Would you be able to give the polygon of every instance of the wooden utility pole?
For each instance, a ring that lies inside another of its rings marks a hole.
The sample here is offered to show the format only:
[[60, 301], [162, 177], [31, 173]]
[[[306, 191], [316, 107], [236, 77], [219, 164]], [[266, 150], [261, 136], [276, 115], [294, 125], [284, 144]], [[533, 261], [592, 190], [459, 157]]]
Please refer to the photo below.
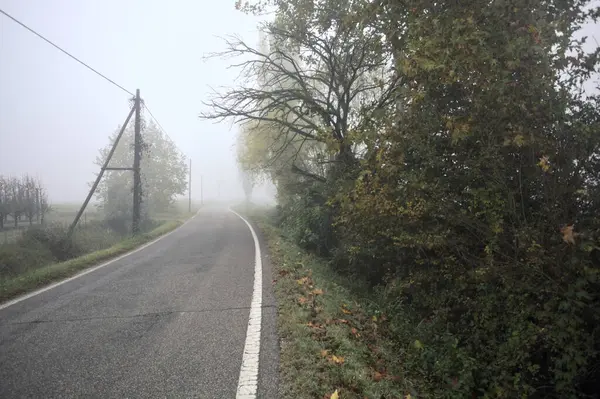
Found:
[[134, 148], [134, 153], [133, 172], [134, 176], [133, 199], [133, 209], [132, 230], [133, 234], [138, 234], [140, 230], [140, 220], [141, 210], [142, 194], [140, 170], [140, 165], [142, 149], [141, 126], [141, 107], [140, 90], [136, 89], [135, 106], [135, 125]]
[[[98, 185], [103, 175], [106, 170], [125, 170], [130, 168], [109, 168], [108, 165], [124, 132], [132, 116], [136, 109], [134, 105], [130, 111], [119, 133], [116, 138], [110, 151], [106, 158], [104, 163], [82, 206], [78, 212], [74, 220], [69, 228], [68, 235], [71, 236], [78, 222], [86, 208]], [[44, 212], [42, 212], [41, 217], [41, 223], [45, 222], [44, 221]]]
[[189, 165], [188, 184], [188, 197], [189, 195], [188, 202], [188, 212], [191, 213], [191, 203], [192, 183], [192, 161], [190, 157], [189, 161]]

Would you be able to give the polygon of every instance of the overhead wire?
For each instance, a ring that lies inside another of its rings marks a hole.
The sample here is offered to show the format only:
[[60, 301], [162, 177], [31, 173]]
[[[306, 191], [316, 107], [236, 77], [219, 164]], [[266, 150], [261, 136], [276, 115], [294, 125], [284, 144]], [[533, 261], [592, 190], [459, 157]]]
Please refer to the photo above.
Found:
[[134, 97], [133, 93], [98, 71], [65, 50], [34, 30], [18, 20], [0, 8], [0, 13], [3, 14], [10, 19], [48, 43], [57, 49], [76, 61], [98, 75], [130, 95]]
[[[131, 96], [135, 97], [135, 94], [125, 88], [87, 64], [68, 52], [39, 33], [1, 9], [0, 8], [0, 13], [4, 15], [22, 27], [26, 29], [35, 35], [54, 47], [85, 67]], [[161, 130], [165, 135], [175, 146], [181, 153], [187, 156], [175, 143], [175, 142], [168, 134], [157, 119], [150, 110], [145, 103], [143, 103], [144, 107]]]
[[153, 114], [144, 101], [143, 103], [142, 103], [144, 107], [148, 112], [150, 116], [154, 121], [157, 125], [161, 131], [173, 144], [177, 149], [180, 153], [184, 154], [188, 159], [189, 157], [184, 151], [179, 148], [175, 142], [166, 131], [162, 126], [158, 120]]

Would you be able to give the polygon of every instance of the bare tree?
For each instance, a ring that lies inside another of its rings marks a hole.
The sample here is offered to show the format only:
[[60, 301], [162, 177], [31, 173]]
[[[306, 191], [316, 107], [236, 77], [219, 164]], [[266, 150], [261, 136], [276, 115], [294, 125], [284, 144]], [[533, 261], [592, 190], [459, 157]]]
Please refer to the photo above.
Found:
[[[363, 119], [359, 107], [353, 106], [367, 98], [375, 98], [376, 103], [383, 107], [391, 98], [395, 84], [391, 82], [385, 83], [374, 76], [389, 65], [389, 59], [377, 47], [381, 39], [367, 31], [357, 31], [353, 25], [333, 22], [326, 32], [318, 32], [304, 29], [300, 26], [275, 22], [262, 26], [269, 40], [269, 48], [255, 49], [236, 37], [227, 40], [227, 50], [211, 56], [244, 58], [232, 66], [240, 69], [241, 86], [221, 93], [215, 92], [213, 98], [206, 104], [211, 110], [201, 114], [200, 118], [220, 120], [231, 118], [238, 124], [252, 123], [254, 127], [267, 126], [276, 131], [269, 153], [272, 162], [285, 155], [285, 163], [292, 172], [313, 180], [325, 181], [327, 177], [322, 168], [312, 169], [304, 162], [297, 162], [302, 151], [310, 149], [322, 163], [348, 165], [355, 161], [355, 141], [351, 133], [353, 129], [357, 129]], [[327, 159], [322, 156], [326, 151]]]
[[19, 222], [23, 216], [28, 220], [31, 226], [35, 218], [37, 222], [43, 223], [45, 216], [50, 210], [46, 191], [41, 182], [27, 175], [19, 179], [14, 177], [8, 178], [0, 176], [0, 229], [5, 227], [8, 216], [12, 217], [14, 228], [18, 227]]

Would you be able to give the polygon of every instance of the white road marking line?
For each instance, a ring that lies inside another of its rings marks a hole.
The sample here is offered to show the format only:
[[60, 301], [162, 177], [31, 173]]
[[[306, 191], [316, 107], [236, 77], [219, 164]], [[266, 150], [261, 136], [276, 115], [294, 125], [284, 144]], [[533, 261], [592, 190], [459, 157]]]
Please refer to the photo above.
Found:
[[20, 302], [35, 296], [78, 278], [118, 261], [128, 256], [138, 252], [154, 244], [164, 238], [172, 234], [180, 229], [198, 215], [199, 211], [196, 214], [187, 220], [180, 226], [173, 230], [144, 245], [97, 266], [85, 270], [73, 276], [42, 288], [9, 301], [3, 304], [0, 304], [0, 310], [2, 310]]
[[249, 228], [253, 238], [255, 246], [255, 262], [254, 281], [250, 312], [245, 344], [237, 389], [236, 399], [255, 399], [257, 396], [260, 346], [262, 310], [262, 264], [260, 247], [258, 238], [252, 226], [246, 219], [236, 212], [231, 209], [229, 210], [235, 214], [243, 220]]

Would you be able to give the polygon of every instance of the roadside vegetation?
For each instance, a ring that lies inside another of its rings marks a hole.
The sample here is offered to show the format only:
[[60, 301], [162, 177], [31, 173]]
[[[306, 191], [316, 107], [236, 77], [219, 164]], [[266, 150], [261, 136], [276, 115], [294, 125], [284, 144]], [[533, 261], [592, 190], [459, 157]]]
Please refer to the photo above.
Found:
[[[131, 231], [133, 178], [130, 171], [108, 171], [96, 192], [96, 203], [89, 205], [73, 234], [69, 237], [68, 230], [81, 204], [50, 204], [42, 184], [26, 176], [22, 179], [0, 178], [0, 216], [4, 222], [0, 238], [0, 301], [73, 274], [83, 269], [131, 250], [175, 228], [192, 215], [188, 210], [188, 202], [175, 200], [187, 189], [185, 160], [173, 144], [152, 124], [144, 125], [143, 135], [148, 142], [145, 146], [146, 152], [142, 159], [142, 179], [144, 186], [143, 192], [141, 234], [132, 237]], [[133, 138], [133, 128], [128, 126], [111, 160], [111, 166], [122, 167], [133, 164], [131, 145]], [[109, 152], [110, 146], [101, 150], [97, 162], [100, 166]]]
[[[236, 87], [216, 94], [203, 118], [231, 118], [240, 124], [238, 159], [252, 182], [268, 179], [276, 185], [278, 207], [272, 217], [280, 238], [270, 239], [279, 272], [278, 285], [282, 324], [282, 374], [287, 397], [347, 397], [500, 398], [592, 398], [600, 392], [600, 139], [600, 104], [597, 84], [600, 49], [575, 35], [584, 22], [597, 21], [600, 12], [590, 0], [462, 2], [321, 0], [236, 2], [238, 9], [252, 13], [268, 12], [272, 20], [262, 27], [262, 40], [256, 45], [231, 38], [226, 56], [239, 56], [244, 80]], [[351, 336], [354, 327], [363, 339], [371, 336], [369, 322], [378, 308], [387, 318], [378, 328], [378, 345], [371, 348]], [[378, 370], [368, 358], [382, 350], [386, 371]], [[304, 392], [291, 379], [295, 374], [307, 384]], [[329, 361], [335, 355], [346, 359], [335, 367]], [[318, 349], [331, 350], [320, 360]], [[343, 326], [326, 322], [344, 318]], [[327, 326], [323, 332], [308, 322]]]

